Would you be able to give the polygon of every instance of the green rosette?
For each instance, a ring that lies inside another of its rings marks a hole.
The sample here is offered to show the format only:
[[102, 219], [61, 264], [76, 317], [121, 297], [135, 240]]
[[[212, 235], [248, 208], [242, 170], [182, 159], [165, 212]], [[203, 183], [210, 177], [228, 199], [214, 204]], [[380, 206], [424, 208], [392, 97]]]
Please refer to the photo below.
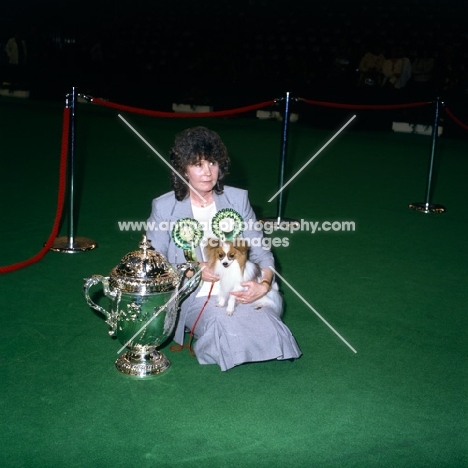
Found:
[[242, 227], [244, 222], [242, 216], [236, 211], [230, 208], [226, 208], [218, 211], [212, 219], [212, 231], [220, 240], [227, 241], [232, 241], [240, 235], [243, 231]]
[[186, 261], [192, 261], [197, 262], [195, 250], [202, 240], [204, 232], [200, 223], [196, 220], [192, 218], [181, 218], [176, 222], [172, 232], [172, 237], [176, 246], [183, 249]]

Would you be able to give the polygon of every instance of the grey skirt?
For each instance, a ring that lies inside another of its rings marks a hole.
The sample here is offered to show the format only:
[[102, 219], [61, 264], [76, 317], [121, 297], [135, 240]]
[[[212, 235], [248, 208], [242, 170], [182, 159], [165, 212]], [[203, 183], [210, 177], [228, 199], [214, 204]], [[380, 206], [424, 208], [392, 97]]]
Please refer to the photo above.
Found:
[[256, 310], [249, 304], [237, 304], [234, 313], [230, 316], [226, 314], [226, 308], [216, 307], [217, 297], [213, 295], [200, 316], [200, 312], [205, 303], [206, 297], [195, 298], [186, 314], [185, 325], [187, 331], [193, 331], [194, 339], [193, 350], [197, 359], [200, 364], [218, 364], [223, 372], [242, 363], [261, 361], [296, 359], [302, 354], [291, 332], [278, 315], [271, 308], [266, 307]]

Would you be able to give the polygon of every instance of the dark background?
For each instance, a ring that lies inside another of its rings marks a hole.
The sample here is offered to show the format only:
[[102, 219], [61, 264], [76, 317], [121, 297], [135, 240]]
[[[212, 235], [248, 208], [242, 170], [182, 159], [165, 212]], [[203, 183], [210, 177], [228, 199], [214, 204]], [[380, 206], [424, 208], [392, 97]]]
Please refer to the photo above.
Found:
[[[222, 108], [254, 103], [284, 95], [286, 91], [305, 98], [353, 102], [382, 102], [419, 99], [412, 82], [401, 92], [390, 94], [384, 90], [363, 90], [356, 87], [358, 61], [371, 44], [379, 44], [387, 57], [392, 46], [402, 46], [410, 60], [427, 48], [436, 61], [434, 80], [426, 94], [431, 99], [437, 94], [457, 100], [466, 98], [468, 52], [467, 3], [456, 0], [355, 1], [333, 0], [325, 2], [297, 0], [205, 0], [198, 2], [183, 0], [160, 1], [140, 0], [129, 1], [115, 0], [48, 1], [40, 2], [31, 0], [3, 6], [0, 18], [0, 59], [3, 82], [6, 68], [5, 42], [17, 31], [22, 31], [27, 43], [28, 63], [25, 81], [32, 99], [61, 99], [72, 85], [84, 92], [126, 103], [161, 109], [170, 108], [172, 102], [207, 104]], [[338, 58], [346, 58], [348, 65], [338, 65]]]

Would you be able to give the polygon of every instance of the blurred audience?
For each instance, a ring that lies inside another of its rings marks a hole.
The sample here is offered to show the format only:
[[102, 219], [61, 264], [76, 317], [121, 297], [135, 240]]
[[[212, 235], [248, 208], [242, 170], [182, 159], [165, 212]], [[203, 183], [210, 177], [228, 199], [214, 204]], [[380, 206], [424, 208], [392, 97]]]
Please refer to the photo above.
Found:
[[421, 85], [426, 85], [433, 81], [433, 75], [435, 58], [431, 55], [427, 49], [424, 49], [421, 54], [418, 54], [414, 59], [412, 63], [412, 77], [414, 82]]
[[382, 73], [382, 69], [385, 62], [385, 58], [382, 52], [382, 48], [376, 44], [372, 44], [369, 49], [360, 60], [358, 68], [359, 77], [358, 82], [358, 87], [369, 86], [381, 86], [383, 80]]
[[[200, 11], [195, 27], [189, 12], [181, 16], [179, 10], [168, 3], [163, 7], [136, 6], [131, 16], [116, 15], [104, 17], [104, 21], [90, 21], [87, 28], [78, 28], [62, 24], [31, 23], [34, 27], [23, 25], [27, 37], [4, 35], [2, 48], [5, 52], [0, 70], [2, 81], [19, 81], [9, 68], [22, 67], [26, 69], [30, 83], [38, 89], [54, 89], [61, 93], [60, 81], [87, 88], [90, 95], [97, 87], [102, 94], [114, 92], [145, 93], [144, 86], [150, 83], [154, 87], [166, 88], [168, 92], [151, 94], [164, 97], [196, 87], [206, 100], [217, 93], [231, 98], [246, 93], [256, 97], [282, 93], [287, 89], [297, 95], [335, 92], [336, 97], [376, 96], [388, 89], [415, 91], [427, 88], [427, 92], [457, 89], [467, 80], [468, 53], [464, 53], [467, 37], [444, 29], [443, 20], [437, 17], [431, 26], [421, 20], [431, 18], [429, 9], [419, 10], [421, 22], [398, 23], [397, 13], [381, 5], [367, 6], [365, 18], [361, 7], [354, 5], [339, 10], [325, 4], [313, 10], [297, 12], [292, 4], [286, 15], [279, 0], [268, 0], [268, 21], [262, 16], [266, 11], [261, 0], [252, 1], [250, 7], [232, 7], [227, 0], [218, 9], [226, 9], [226, 21], [209, 11]], [[423, 5], [423, 0], [414, 0], [409, 9]], [[10, 31], [23, 28], [21, 23], [12, 23]], [[402, 54], [400, 43], [412, 54]], [[187, 4], [187, 8], [199, 10], [201, 6]], [[371, 22], [365, 20], [372, 12], [376, 13]]]
[[382, 73], [383, 77], [382, 86], [394, 89], [400, 89], [405, 88], [411, 76], [411, 64], [409, 58], [405, 56], [401, 47], [393, 47], [390, 52], [390, 57], [384, 61], [382, 68]]
[[6, 78], [5, 76], [5, 81], [11, 89], [24, 88], [26, 78], [25, 69], [27, 61], [27, 53], [26, 42], [24, 39], [21, 31], [17, 31], [14, 36], [9, 38], [5, 47], [5, 52], [8, 58], [8, 70]]
[[22, 34], [19, 30], [15, 35], [8, 40], [5, 47], [5, 51], [8, 57], [10, 65], [25, 66], [27, 61], [26, 41], [24, 39]]

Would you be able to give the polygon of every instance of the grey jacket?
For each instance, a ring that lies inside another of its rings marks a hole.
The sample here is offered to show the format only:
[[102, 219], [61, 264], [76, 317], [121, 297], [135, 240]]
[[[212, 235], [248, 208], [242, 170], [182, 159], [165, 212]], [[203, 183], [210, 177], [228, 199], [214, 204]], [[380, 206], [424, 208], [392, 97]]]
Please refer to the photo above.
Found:
[[[151, 241], [152, 245], [156, 250], [164, 255], [171, 264], [184, 263], [185, 259], [183, 250], [177, 247], [172, 239], [171, 230], [175, 222], [182, 218], [194, 218], [189, 197], [180, 202], [176, 200], [174, 192], [169, 192], [153, 200], [151, 214], [148, 220], [147, 238]], [[216, 209], [231, 208], [238, 212], [245, 221], [245, 229], [241, 236], [249, 240], [250, 250], [249, 256], [251, 261], [258, 263], [261, 268], [274, 267], [274, 260], [271, 250], [262, 247], [263, 231], [259, 228], [255, 229], [256, 217], [248, 199], [248, 191], [233, 187], [225, 186], [223, 194], [219, 195], [214, 194]], [[182, 345], [184, 338], [185, 318], [196, 297], [197, 291], [195, 291], [182, 303], [181, 312], [174, 339]], [[199, 246], [195, 251], [198, 259], [203, 258]]]

